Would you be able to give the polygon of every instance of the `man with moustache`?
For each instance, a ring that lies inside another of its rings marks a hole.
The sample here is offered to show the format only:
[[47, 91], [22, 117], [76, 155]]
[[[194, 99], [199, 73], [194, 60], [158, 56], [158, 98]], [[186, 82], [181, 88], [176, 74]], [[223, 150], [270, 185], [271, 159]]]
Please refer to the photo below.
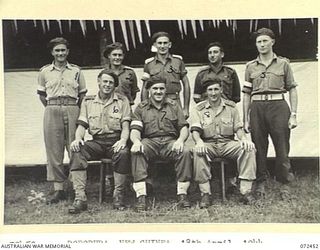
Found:
[[149, 163], [157, 158], [168, 159], [174, 162], [177, 182], [177, 186], [178, 206], [182, 208], [190, 208], [190, 203], [187, 196], [187, 191], [190, 185], [192, 166], [190, 150], [184, 144], [187, 139], [189, 134], [188, 129], [188, 125], [182, 112], [180, 105], [175, 101], [166, 96], [166, 79], [156, 77], [148, 79], [146, 87], [149, 91], [151, 97], [138, 105], [134, 112], [130, 128], [131, 128], [130, 138], [133, 144], [131, 150], [131, 155], [132, 173], [134, 180], [133, 187], [136, 193], [137, 201], [135, 206], [137, 211], [143, 211], [147, 209], [147, 195], [146, 180], [148, 176], [148, 172]]
[[[118, 85], [118, 78], [114, 73], [107, 70], [102, 70], [98, 76], [99, 93], [95, 96], [87, 96], [84, 100], [81, 107], [80, 115], [77, 122], [78, 125], [75, 136], [75, 140], [71, 143], [71, 150], [74, 152], [70, 162], [70, 166], [72, 173], [72, 178], [75, 191], [75, 199], [73, 204], [69, 209], [69, 213], [74, 214], [79, 213], [87, 209], [87, 197], [85, 192], [87, 176], [87, 160], [97, 160], [103, 158], [111, 158], [114, 171], [114, 175], [115, 187], [113, 195], [113, 209], [123, 210], [125, 208], [124, 197], [124, 193], [126, 186], [126, 178], [130, 171], [130, 153], [127, 146], [127, 141], [129, 137], [129, 126], [131, 119], [131, 113], [129, 101], [125, 96], [115, 93], [115, 89]], [[83, 142], [86, 128], [92, 136], [93, 140]]]
[[[246, 138], [240, 118], [234, 102], [222, 98], [223, 90], [223, 82], [219, 79], [209, 79], [204, 82], [203, 86], [206, 91], [207, 99], [197, 104], [192, 113], [192, 123], [191, 128], [192, 136], [196, 144], [194, 148], [194, 170], [193, 175], [194, 179], [199, 185], [201, 195], [200, 208], [208, 208], [211, 204], [211, 193], [210, 182], [211, 176], [210, 165], [210, 161], [217, 157], [229, 158], [237, 161], [240, 183], [241, 201], [247, 204], [255, 204], [255, 199], [251, 192], [252, 183], [256, 176], [255, 145]], [[233, 138], [235, 133], [237, 135], [238, 141]]]
[[68, 178], [63, 165], [64, 153], [65, 147], [68, 152], [70, 159], [70, 144], [74, 139], [76, 127], [76, 121], [79, 115], [79, 108], [86, 92], [87, 92], [85, 80], [81, 69], [76, 65], [69, 63], [67, 59], [69, 52], [69, 44], [67, 40], [61, 37], [53, 38], [47, 45], [54, 59], [52, 63], [41, 68], [38, 78], [38, 86], [37, 93], [39, 94], [40, 100], [45, 108], [44, 119], [44, 136], [47, 159], [47, 180], [53, 183], [54, 192], [52, 197], [47, 200], [47, 204], [54, 204], [66, 199], [66, 194], [64, 190], [64, 183]]
[[[294, 176], [291, 170], [291, 166], [289, 158], [289, 148], [290, 130], [295, 128], [297, 124], [296, 118], [298, 97], [296, 88], [297, 84], [294, 80], [293, 73], [289, 63], [288, 59], [276, 55], [273, 51], [273, 46], [275, 43], [275, 35], [273, 31], [267, 28], [261, 28], [255, 32], [255, 42], [259, 54], [257, 58], [247, 63], [245, 74], [245, 83], [243, 89], [244, 96], [243, 103], [243, 112], [244, 128], [246, 132], [251, 131], [252, 139], [256, 146], [257, 150], [257, 184], [255, 192], [258, 198], [265, 198], [265, 185], [267, 178], [267, 167], [268, 135], [272, 139], [276, 155], [276, 176], [278, 181], [282, 183], [280, 190], [280, 197], [285, 200], [290, 199], [290, 193], [287, 184], [294, 180]], [[285, 92], [289, 92], [290, 109], [284, 98]]]
[[170, 49], [172, 46], [170, 35], [166, 32], [158, 32], [152, 35], [151, 41], [153, 45], [151, 50], [157, 54], [153, 57], [146, 59], [144, 67], [144, 72], [142, 77], [142, 81], [144, 82], [141, 94], [141, 100], [143, 101], [148, 98], [148, 92], [146, 86], [146, 81], [151, 77], [160, 77], [166, 80], [166, 91], [167, 97], [180, 103], [181, 82], [183, 86], [183, 94], [184, 100], [182, 108], [186, 120], [189, 116], [190, 92], [190, 86], [189, 81], [187, 75], [187, 71], [182, 57], [178, 55], [170, 54]]

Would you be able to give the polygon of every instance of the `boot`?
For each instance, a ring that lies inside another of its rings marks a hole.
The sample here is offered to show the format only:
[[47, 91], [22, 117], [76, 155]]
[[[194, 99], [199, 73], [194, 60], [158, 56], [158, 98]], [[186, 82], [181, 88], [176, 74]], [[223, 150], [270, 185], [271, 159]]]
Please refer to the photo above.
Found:
[[147, 210], [147, 206], [146, 197], [145, 195], [142, 195], [138, 197], [136, 202], [135, 207], [136, 211], [139, 212], [145, 211]]
[[199, 205], [200, 209], [209, 208], [207, 207], [211, 206], [211, 198], [209, 193], [204, 193], [202, 197]]
[[71, 214], [77, 214], [82, 212], [83, 211], [87, 210], [87, 201], [83, 201], [83, 200], [76, 199], [72, 205], [68, 208], [68, 212]]
[[64, 190], [59, 190], [55, 191], [52, 197], [47, 201], [47, 205], [55, 204], [63, 200], [66, 200], [66, 194]]
[[178, 197], [178, 207], [181, 208], [189, 208], [191, 207], [190, 200], [189, 202], [188, 198], [186, 194], [179, 194]]

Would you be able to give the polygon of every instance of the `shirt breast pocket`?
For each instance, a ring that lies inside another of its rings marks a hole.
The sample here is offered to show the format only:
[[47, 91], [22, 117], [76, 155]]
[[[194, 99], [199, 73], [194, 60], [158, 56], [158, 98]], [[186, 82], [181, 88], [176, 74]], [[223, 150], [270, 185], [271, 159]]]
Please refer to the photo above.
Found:
[[150, 71], [150, 76], [153, 77], [151, 76], [156, 76], [160, 74], [161, 73], [161, 69], [156, 68], [152, 68]]
[[45, 84], [46, 89], [52, 89], [56, 84], [57, 86], [57, 80], [53, 79], [54, 80], [47, 80]]
[[144, 125], [144, 133], [145, 135], [149, 135], [154, 133], [160, 130], [157, 124], [158, 120], [156, 117], [152, 116], [147, 116], [142, 118]]
[[101, 127], [101, 118], [100, 114], [96, 113], [93, 113], [88, 115], [89, 127], [92, 129], [97, 129]]
[[122, 115], [119, 113], [113, 113], [109, 115], [109, 127], [111, 130], [120, 131], [121, 129], [121, 121]]
[[221, 135], [230, 136], [234, 134], [233, 129], [233, 121], [231, 119], [225, 118], [221, 118], [220, 127], [220, 131]]
[[273, 72], [268, 72], [267, 77], [268, 75], [269, 83], [269, 88], [271, 89], [280, 90], [284, 88], [284, 71], [277, 71]]
[[74, 89], [72, 90], [77, 90], [79, 86], [78, 82], [76, 80], [70, 79], [69, 79], [65, 80], [65, 81], [69, 88]]
[[250, 75], [250, 79], [252, 80], [253, 84], [253, 90], [256, 91], [262, 89], [263, 89], [263, 85], [265, 77], [265, 73], [263, 71], [260, 71], [256, 72], [252, 72]]
[[164, 129], [166, 130], [170, 130], [174, 129], [178, 130], [178, 119], [177, 115], [173, 114], [169, 114], [165, 116], [163, 120], [164, 125]]

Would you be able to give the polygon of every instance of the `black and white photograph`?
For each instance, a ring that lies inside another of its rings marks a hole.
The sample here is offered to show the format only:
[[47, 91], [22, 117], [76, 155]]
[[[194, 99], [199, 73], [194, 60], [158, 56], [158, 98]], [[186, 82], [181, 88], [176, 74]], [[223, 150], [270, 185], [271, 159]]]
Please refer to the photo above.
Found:
[[318, 72], [318, 17], [285, 18], [207, 19], [86, 20], [74, 19], [2, 19], [5, 144], [4, 165], [4, 225], [90, 224], [191, 223], [320, 223]]

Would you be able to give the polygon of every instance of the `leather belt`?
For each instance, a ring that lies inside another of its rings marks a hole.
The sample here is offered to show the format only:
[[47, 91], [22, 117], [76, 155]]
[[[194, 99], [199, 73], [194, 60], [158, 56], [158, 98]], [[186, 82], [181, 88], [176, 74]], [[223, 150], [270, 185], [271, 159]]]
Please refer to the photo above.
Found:
[[47, 101], [47, 105], [55, 105], [72, 106], [77, 105], [77, 99], [70, 97], [55, 97], [57, 98], [52, 98]]
[[277, 94], [256, 94], [252, 96], [251, 95], [251, 100], [256, 101], [267, 101], [280, 100], [284, 100], [284, 95], [281, 93]]

